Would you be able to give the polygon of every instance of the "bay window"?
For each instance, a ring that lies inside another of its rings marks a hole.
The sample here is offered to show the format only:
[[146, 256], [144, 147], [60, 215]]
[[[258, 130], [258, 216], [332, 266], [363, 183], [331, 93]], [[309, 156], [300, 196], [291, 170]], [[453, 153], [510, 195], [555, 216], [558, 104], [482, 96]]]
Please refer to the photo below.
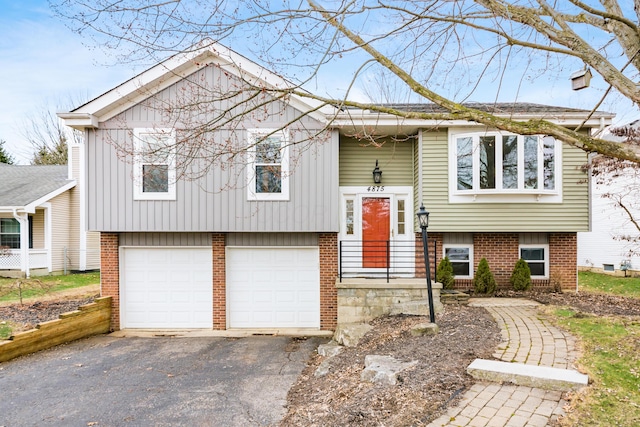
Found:
[[[560, 194], [559, 184], [561, 144], [552, 137], [537, 135], [516, 135], [497, 131], [493, 132], [451, 134], [451, 141], [451, 179], [451, 189], [452, 201], [469, 201], [468, 196], [473, 196], [473, 202], [478, 197], [489, 195], [537, 195], [536, 201], [545, 196], [547, 201], [560, 201], [552, 197]], [[457, 200], [454, 196], [460, 196]]]

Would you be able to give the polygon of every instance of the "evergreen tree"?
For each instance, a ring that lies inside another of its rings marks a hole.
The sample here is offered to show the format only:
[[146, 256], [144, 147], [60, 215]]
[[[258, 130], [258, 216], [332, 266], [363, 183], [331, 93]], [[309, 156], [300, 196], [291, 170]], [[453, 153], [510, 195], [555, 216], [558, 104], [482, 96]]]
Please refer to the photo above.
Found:
[[514, 269], [510, 278], [510, 282], [513, 286], [516, 291], [522, 291], [530, 289], [531, 285], [531, 274], [530, 269], [527, 262], [520, 258], [516, 263]]
[[436, 281], [443, 284], [443, 289], [453, 289], [455, 280], [454, 276], [453, 266], [448, 257], [444, 257], [438, 265], [436, 273]]
[[12, 165], [16, 162], [12, 155], [9, 154], [6, 150], [4, 146], [4, 144], [7, 142], [3, 140], [0, 140], [0, 163], [3, 163]]
[[497, 285], [494, 277], [490, 269], [488, 262], [486, 258], [482, 258], [479, 263], [478, 268], [476, 272], [473, 280], [474, 288], [476, 293], [485, 294], [494, 294], [497, 288]]

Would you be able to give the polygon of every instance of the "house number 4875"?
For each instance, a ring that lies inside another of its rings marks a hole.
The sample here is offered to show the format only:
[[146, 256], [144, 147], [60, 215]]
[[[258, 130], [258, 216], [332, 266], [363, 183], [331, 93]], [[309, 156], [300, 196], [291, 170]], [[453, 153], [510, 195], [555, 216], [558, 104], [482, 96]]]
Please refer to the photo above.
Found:
[[384, 186], [369, 186], [367, 189], [368, 192], [383, 192], [384, 190]]

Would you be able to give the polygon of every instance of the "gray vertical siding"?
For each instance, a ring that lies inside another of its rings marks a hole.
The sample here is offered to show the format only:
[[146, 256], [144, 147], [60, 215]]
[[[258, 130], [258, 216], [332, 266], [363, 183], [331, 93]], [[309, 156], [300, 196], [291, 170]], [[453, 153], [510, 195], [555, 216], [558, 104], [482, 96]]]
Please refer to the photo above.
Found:
[[226, 239], [227, 246], [313, 246], [317, 246], [319, 241], [317, 234], [309, 233], [230, 233]]
[[119, 245], [122, 246], [211, 246], [212, 242], [211, 233], [121, 233], [119, 236]]
[[[249, 201], [247, 196], [245, 163], [240, 159], [233, 164], [226, 160], [223, 167], [216, 165], [199, 178], [182, 178], [176, 183], [176, 201], [140, 201], [133, 198], [132, 158], [116, 148], [118, 144], [131, 145], [131, 128], [172, 127], [162, 112], [162, 107], [172, 102], [181, 102], [177, 84], [100, 125], [100, 129], [87, 132], [88, 230], [123, 232], [131, 231], [156, 232], [337, 232], [339, 228], [338, 217], [338, 135], [329, 131], [322, 131], [324, 125], [279, 102], [272, 102], [259, 120], [252, 114], [235, 130], [223, 130], [218, 138], [230, 138], [244, 145], [248, 128], [276, 128], [290, 124], [292, 144], [290, 148], [291, 173], [290, 180], [290, 197], [288, 201]], [[207, 67], [194, 75], [196, 81], [219, 82], [224, 77], [217, 67]], [[309, 132], [321, 134], [311, 143], [306, 143], [302, 135]], [[188, 131], [188, 122], [175, 125], [179, 133]], [[219, 109], [228, 107], [218, 104]]]

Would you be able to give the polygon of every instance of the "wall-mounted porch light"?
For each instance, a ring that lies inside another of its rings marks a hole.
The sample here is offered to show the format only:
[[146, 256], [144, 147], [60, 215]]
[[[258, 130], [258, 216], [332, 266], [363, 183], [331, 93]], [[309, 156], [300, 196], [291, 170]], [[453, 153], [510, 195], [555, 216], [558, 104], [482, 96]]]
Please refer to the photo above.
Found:
[[378, 160], [376, 160], [376, 164], [374, 169], [372, 173], [373, 175], [373, 180], [375, 184], [380, 184], [381, 182], [382, 172], [378, 166]]

